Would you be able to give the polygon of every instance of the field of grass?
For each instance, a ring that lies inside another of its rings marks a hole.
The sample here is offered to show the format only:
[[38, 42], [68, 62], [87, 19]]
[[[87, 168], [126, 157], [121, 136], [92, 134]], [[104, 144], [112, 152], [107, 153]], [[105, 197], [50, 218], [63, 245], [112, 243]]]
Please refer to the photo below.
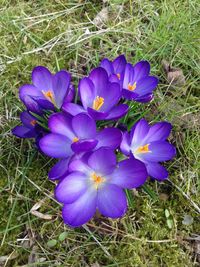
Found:
[[[200, 61], [199, 36], [199, 21], [200, 8], [198, 0], [140, 0], [76, 1], [54, 0], [29, 1], [0, 0], [0, 72], [1, 76], [0, 89], [0, 124], [1, 138], [0, 161], [0, 265], [9, 267], [42, 266], [89, 266], [93, 267], [106, 266], [140, 267], [144, 266], [153, 267], [161, 266], [172, 267], [199, 266], [200, 258], [200, 182], [199, 178], [200, 166], [200, 110], [199, 65]], [[48, 180], [47, 174], [54, 161], [36, 152], [31, 140], [22, 140], [12, 136], [11, 129], [19, 123], [19, 114], [24, 108], [18, 97], [18, 89], [20, 85], [30, 82], [31, 69], [38, 65], [45, 65], [53, 72], [64, 68], [72, 73], [74, 83], [77, 85], [78, 79], [88, 74], [90, 69], [96, 66], [103, 57], [113, 58], [122, 53], [133, 63], [143, 59], [150, 60], [153, 74], [159, 77], [160, 83], [155, 93], [154, 101], [145, 105], [134, 104], [130, 112], [129, 126], [142, 116], [153, 122], [163, 120], [171, 121], [174, 127], [170, 140], [177, 148], [177, 157], [166, 165], [170, 173], [169, 180], [162, 183], [148, 181], [148, 187], [155, 193], [151, 196], [142, 189], [133, 192], [133, 200], [126, 216], [115, 221], [99, 217], [91, 221], [85, 228], [71, 229], [64, 225], [61, 218], [60, 207], [53, 197], [54, 184]], [[167, 61], [174, 67], [183, 71], [185, 82], [171, 81], [164, 71], [162, 64], [163, 59]], [[37, 203], [42, 206], [37, 210], [44, 215], [48, 215], [46, 219], [33, 215], [30, 210]]]

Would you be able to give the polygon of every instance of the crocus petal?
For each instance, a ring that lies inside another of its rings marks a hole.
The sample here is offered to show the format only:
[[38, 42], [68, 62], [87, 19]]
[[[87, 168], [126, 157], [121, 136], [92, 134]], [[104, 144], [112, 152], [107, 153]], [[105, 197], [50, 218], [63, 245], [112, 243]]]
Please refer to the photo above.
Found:
[[120, 118], [122, 117], [128, 112], [129, 106], [125, 104], [121, 104], [117, 106], [116, 106], [110, 110], [108, 116], [105, 118], [106, 120], [115, 119], [115, 120]]
[[50, 180], [54, 180], [59, 179], [66, 175], [67, 175], [68, 171], [68, 165], [70, 160], [70, 156], [69, 158], [62, 159], [55, 164], [50, 170], [48, 174], [48, 176]]
[[138, 93], [137, 95], [134, 91], [130, 91], [126, 89], [122, 89], [122, 96], [126, 99], [130, 100], [134, 100], [138, 99]]
[[81, 101], [85, 109], [87, 109], [87, 107], [92, 107], [94, 98], [95, 98], [95, 88], [93, 82], [88, 78], [86, 77], [82, 79], [81, 80], [79, 83], [79, 90]]
[[125, 132], [123, 135], [121, 144], [120, 145], [120, 149], [122, 152], [124, 154], [128, 156], [130, 153], [130, 144], [131, 146], [130, 141], [130, 137], [128, 132]]
[[64, 103], [62, 107], [62, 110], [72, 115], [73, 116], [74, 116], [80, 113], [86, 112], [83, 108], [82, 106], [72, 103]]
[[119, 83], [112, 83], [108, 82], [107, 85], [106, 84], [103, 90], [102, 88], [101, 94], [100, 96], [104, 98], [104, 103], [101, 108], [100, 111], [105, 112], [109, 112], [119, 101], [121, 97], [121, 91]]
[[137, 156], [137, 158], [141, 158], [141, 160], [153, 162], [160, 162], [172, 159], [175, 156], [176, 152], [175, 147], [167, 142], [168, 141], [156, 141], [149, 144], [149, 151], [151, 152], [146, 153], [142, 153], [134, 156]]
[[68, 94], [71, 77], [69, 73], [63, 70], [58, 72], [53, 76], [53, 88], [55, 99], [56, 104], [57, 108], [60, 108], [62, 105], [64, 101], [65, 96]]
[[92, 170], [88, 167], [87, 162], [82, 161], [84, 160], [77, 159], [79, 160], [74, 160], [70, 162], [69, 167], [69, 171], [71, 172], [76, 171], [81, 172], [85, 174], [88, 174], [88, 176], [91, 171]]
[[148, 122], [144, 119], [139, 120], [136, 124], [136, 125], [133, 126], [130, 133], [130, 136], [132, 140], [132, 145], [137, 144], [141, 144], [143, 140], [146, 136], [148, 132], [150, 127], [149, 128]]
[[153, 162], [148, 162], [146, 165], [147, 170], [149, 175], [157, 180], [161, 181], [167, 178], [168, 176], [168, 171], [164, 168], [166, 167], [164, 167], [158, 163], [155, 162], [151, 163]]
[[12, 129], [12, 134], [18, 137], [23, 138], [32, 138], [36, 137], [36, 133], [35, 129], [31, 129], [26, 127], [27, 126], [16, 126], [16, 127]]
[[65, 135], [53, 134], [48, 134], [40, 140], [39, 145], [41, 150], [47, 155], [51, 157], [58, 158], [66, 158], [72, 155], [73, 153], [71, 149], [71, 141], [64, 136]]
[[36, 120], [36, 118], [31, 115], [31, 114], [26, 111], [23, 111], [20, 115], [20, 120], [22, 121], [23, 125], [29, 128], [29, 129], [33, 129], [34, 127], [33, 120], [35, 124]]
[[34, 68], [32, 74], [32, 80], [34, 85], [41, 91], [45, 91], [52, 90], [52, 75], [50, 71], [46, 68], [42, 66], [38, 66]]
[[51, 115], [49, 119], [48, 124], [49, 128], [52, 133], [64, 135], [69, 139], [72, 140], [75, 136], [71, 125], [72, 117], [71, 115], [67, 114], [60, 113], [56, 113], [52, 115]]
[[67, 94], [67, 96], [66, 94], [63, 102], [64, 103], [72, 102], [73, 98], [74, 100], [75, 94], [75, 89], [74, 85], [70, 84], [69, 86], [69, 90]]
[[96, 190], [94, 190], [88, 189], [83, 195], [74, 202], [70, 204], [65, 204], [62, 211], [62, 215], [65, 223], [71, 226], [72, 227], [78, 227], [88, 222], [93, 216], [96, 210], [96, 203], [97, 197]]
[[102, 60], [100, 66], [106, 70], [108, 75], [109, 76], [114, 73], [114, 69], [112, 63], [106, 58]]
[[157, 86], [159, 81], [158, 80], [156, 77], [152, 76], [148, 76], [143, 78], [141, 78], [138, 82], [137, 80], [136, 90], [135, 88], [134, 93], [138, 94], [138, 96], [143, 96], [147, 94], [152, 93], [152, 92], [156, 87]]
[[73, 116], [72, 122], [72, 126], [75, 134], [78, 138], [83, 139], [90, 139], [95, 137], [96, 135], [96, 124], [94, 120], [91, 117], [84, 113], [80, 114], [79, 114], [74, 117]]
[[127, 63], [125, 69], [123, 83], [123, 88], [127, 89], [128, 84], [133, 82], [134, 80], [134, 70], [133, 66], [129, 63]]
[[145, 142], [147, 141], [149, 143], [155, 141], [163, 141], [168, 138], [169, 135], [171, 131], [172, 127], [172, 125], [170, 123], [166, 122], [159, 122], [150, 127], [149, 131], [145, 138]]
[[102, 147], [106, 147], [110, 148], [115, 149], [118, 147], [119, 147], [122, 137], [121, 131], [119, 129], [115, 128], [105, 128], [99, 132], [96, 137], [97, 141], [98, 139], [98, 145], [97, 143], [96, 149]]
[[109, 183], [115, 184], [119, 186], [119, 187], [131, 189], [132, 188], [136, 188], [144, 184], [146, 180], [148, 175], [147, 172], [145, 165], [141, 161], [134, 159], [127, 159], [120, 162], [119, 162], [118, 166], [113, 173], [109, 175], [108, 179]]
[[87, 177], [82, 173], [78, 172], [74, 172], [70, 174], [67, 177], [60, 181], [55, 190], [55, 196], [58, 201], [62, 203], [69, 204], [75, 201], [83, 194], [84, 194], [87, 189], [87, 185], [86, 181]]
[[116, 165], [116, 156], [113, 150], [106, 148], [100, 148], [92, 153], [88, 160], [88, 164], [92, 170], [93, 169], [96, 172], [100, 174], [104, 175], [112, 173]]
[[126, 196], [123, 190], [119, 187], [113, 184], [106, 184], [102, 189], [98, 190], [97, 203], [97, 207], [102, 215], [113, 218], [118, 218], [122, 216], [123, 216], [127, 209], [127, 203]]
[[98, 142], [98, 141], [94, 139], [89, 139], [91, 140], [87, 139], [89, 140], [82, 140], [72, 143], [71, 147], [74, 152], [77, 153], [85, 152], [93, 150], [96, 146]]
[[120, 74], [125, 70], [126, 62], [127, 64], [126, 59], [124, 55], [121, 55], [117, 57], [113, 62], [114, 71], [117, 75], [118, 73]]
[[105, 69], [104, 69], [100, 67], [94, 69], [93, 69], [90, 74], [89, 77], [92, 81], [94, 85], [95, 91], [95, 96], [104, 97], [105, 87], [108, 82], [108, 75]]
[[87, 110], [89, 115], [95, 120], [103, 120], [107, 118], [108, 114], [108, 112], [100, 112], [88, 107]]
[[148, 61], [139, 61], [141, 62], [137, 62], [134, 66], [134, 79], [136, 82], [142, 78], [149, 75], [150, 69], [150, 65]]

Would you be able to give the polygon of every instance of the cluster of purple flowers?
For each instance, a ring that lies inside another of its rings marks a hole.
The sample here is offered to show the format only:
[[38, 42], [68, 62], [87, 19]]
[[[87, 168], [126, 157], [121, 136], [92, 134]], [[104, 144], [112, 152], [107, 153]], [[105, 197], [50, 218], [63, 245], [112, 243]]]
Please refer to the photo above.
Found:
[[[27, 110], [21, 113], [22, 126], [16, 126], [13, 130], [13, 134], [22, 138], [35, 138], [39, 150], [51, 157], [59, 159], [49, 172], [49, 179], [58, 181], [55, 191], [55, 198], [63, 204], [62, 215], [65, 223], [73, 227], [78, 227], [89, 221], [97, 210], [103, 215], [112, 218], [119, 218], [126, 212], [127, 204], [125, 189], [132, 189], [143, 185], [149, 176], [160, 181], [168, 177], [168, 171], [159, 163], [172, 159], [175, 155], [175, 148], [167, 140], [172, 128], [169, 122], [158, 122], [151, 126], [145, 119], [139, 120], [129, 132], [123, 131], [118, 127], [113, 127], [113, 121], [120, 119], [128, 113], [130, 101], [149, 102], [153, 97], [153, 91], [158, 83], [158, 79], [150, 74], [150, 64], [146, 61], [140, 61], [133, 66], [127, 62], [125, 56], [121, 55], [113, 61], [104, 58], [99, 66], [91, 71], [88, 77], [82, 78], [79, 83], [77, 93], [71, 82], [71, 76], [67, 71], [62, 70], [53, 75], [47, 68], [39, 66], [33, 69], [32, 76], [32, 84], [23, 85], [19, 90], [19, 95]], [[74, 101], [76, 92], [80, 103], [80, 106]], [[120, 161], [116, 158], [121, 158], [125, 158]]]

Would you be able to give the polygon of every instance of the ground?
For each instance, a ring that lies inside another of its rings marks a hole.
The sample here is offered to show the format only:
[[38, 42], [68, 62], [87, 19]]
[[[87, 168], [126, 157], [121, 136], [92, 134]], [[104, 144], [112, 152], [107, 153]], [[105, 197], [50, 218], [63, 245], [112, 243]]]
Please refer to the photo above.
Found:
[[[57, 0], [27, 1], [0, 0], [0, 63], [1, 81], [0, 86], [1, 108], [0, 125], [1, 130], [0, 187], [1, 192], [0, 223], [1, 247], [0, 252], [0, 266], [109, 266], [168, 266], [199, 266], [200, 250], [200, 221], [199, 217], [200, 185], [198, 178], [200, 167], [200, 140], [199, 135], [200, 123], [199, 112], [200, 108], [199, 69], [198, 25], [200, 8], [198, 0], [176, 0], [152, 1], [148, 0], [72, 1]], [[53, 163], [50, 159], [36, 152], [30, 140], [21, 140], [11, 135], [11, 128], [19, 123], [19, 114], [24, 108], [18, 97], [18, 89], [20, 85], [31, 82], [31, 69], [37, 65], [45, 65], [52, 71], [65, 68], [72, 73], [74, 83], [77, 85], [78, 79], [88, 74], [90, 69], [96, 66], [104, 56], [112, 59], [123, 52], [131, 63], [144, 59], [151, 63], [153, 74], [159, 77], [160, 82], [155, 94], [155, 98], [151, 103], [144, 105], [133, 104], [130, 113], [129, 127], [138, 119], [143, 116], [152, 122], [166, 120], [173, 122], [173, 131], [169, 139], [177, 147], [177, 157], [166, 165], [170, 173], [169, 180], [161, 183], [148, 181], [148, 188], [134, 191], [130, 207], [125, 217], [114, 221], [99, 216], [84, 228], [71, 229], [63, 224], [60, 214], [60, 206], [53, 198], [54, 184], [47, 179], [48, 170]], [[35, 204], [42, 205], [38, 210], [40, 214], [33, 215], [30, 211]], [[173, 68], [169, 68], [163, 60], [168, 61]], [[163, 68], [164, 63], [167, 74]]]

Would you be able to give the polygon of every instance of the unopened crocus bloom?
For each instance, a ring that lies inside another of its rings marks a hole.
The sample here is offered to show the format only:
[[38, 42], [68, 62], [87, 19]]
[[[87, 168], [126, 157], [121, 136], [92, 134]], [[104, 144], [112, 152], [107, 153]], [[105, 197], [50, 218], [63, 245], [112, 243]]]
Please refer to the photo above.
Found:
[[129, 100], [134, 100], [140, 102], [149, 102], [153, 97], [153, 91], [156, 87], [158, 83], [158, 79], [154, 76], [150, 76], [150, 64], [146, 61], [140, 61], [133, 66], [129, 63], [127, 63], [124, 74], [123, 83], [123, 88], [122, 93], [123, 97]]
[[158, 180], [162, 180], [168, 177], [168, 173], [166, 169], [159, 162], [167, 161], [171, 159], [175, 156], [176, 152], [175, 147], [169, 143], [166, 139], [167, 139], [171, 131], [172, 127], [170, 123], [166, 122], [160, 122], [156, 123], [151, 127], [145, 119], [142, 119], [134, 125], [129, 134], [128, 132], [124, 133], [123, 138], [121, 145], [121, 150], [124, 154], [128, 156], [132, 155], [135, 158], [143, 162], [146, 166], [149, 175], [154, 178]]
[[33, 112], [37, 113], [41, 113], [43, 109], [48, 110], [54, 110], [55, 108], [60, 109], [64, 103], [69, 102], [73, 99], [74, 95], [74, 87], [70, 84], [71, 76], [67, 71], [63, 70], [60, 71], [55, 74], [53, 74], [46, 68], [42, 66], [38, 66], [33, 69], [32, 74], [32, 80], [33, 84], [26, 84], [20, 87], [19, 94], [21, 101], [26, 105], [27, 109]]
[[62, 160], [57, 163], [51, 170], [49, 175], [51, 179], [56, 179], [63, 175], [59, 172], [65, 173], [68, 167], [69, 158], [75, 153], [80, 153], [85, 152], [102, 147], [109, 147], [115, 149], [120, 146], [122, 135], [120, 130], [116, 128], [106, 128], [98, 132], [97, 132], [96, 128], [96, 124], [94, 120], [89, 116], [85, 113], [81, 113], [73, 117], [69, 114], [57, 113], [52, 115], [49, 119], [48, 125], [51, 133], [46, 136], [40, 140], [40, 148], [43, 152], [49, 156], [56, 158], [61, 158]]
[[116, 119], [120, 118], [126, 114], [128, 110], [128, 106], [124, 104], [118, 104], [121, 97], [121, 92], [120, 85], [116, 82], [110, 82], [108, 75], [105, 69], [99, 67], [93, 70], [92, 70], [89, 76], [82, 79], [79, 84], [79, 92], [81, 100], [83, 107], [72, 103], [67, 103], [63, 105], [63, 110], [70, 113], [70, 114], [75, 115], [82, 112], [87, 112], [90, 116], [96, 120], [107, 120]]
[[110, 81], [115, 81], [117, 80], [121, 86], [123, 82], [123, 78], [126, 65], [127, 62], [125, 57], [124, 55], [120, 55], [112, 61], [106, 58], [101, 61], [100, 66], [106, 70]]
[[72, 161], [69, 166], [71, 173], [59, 183], [55, 190], [55, 195], [58, 201], [64, 204], [62, 212], [63, 218], [65, 223], [73, 227], [78, 227], [84, 224], [90, 220], [98, 209], [101, 214], [107, 217], [116, 218], [123, 216], [127, 208], [127, 204], [126, 195], [123, 189], [127, 188], [129, 189], [141, 186], [145, 181], [147, 177], [146, 169], [143, 163], [135, 159], [124, 160], [118, 163], [116, 161], [116, 156], [113, 150], [106, 148], [101, 148], [89, 154], [85, 159]]
[[28, 112], [27, 111], [23, 111], [20, 115], [20, 119], [22, 123], [22, 125], [16, 126], [16, 127], [12, 129], [12, 133], [16, 136], [20, 137], [21, 138], [35, 138], [38, 136], [42, 129], [37, 123], [37, 119]]

